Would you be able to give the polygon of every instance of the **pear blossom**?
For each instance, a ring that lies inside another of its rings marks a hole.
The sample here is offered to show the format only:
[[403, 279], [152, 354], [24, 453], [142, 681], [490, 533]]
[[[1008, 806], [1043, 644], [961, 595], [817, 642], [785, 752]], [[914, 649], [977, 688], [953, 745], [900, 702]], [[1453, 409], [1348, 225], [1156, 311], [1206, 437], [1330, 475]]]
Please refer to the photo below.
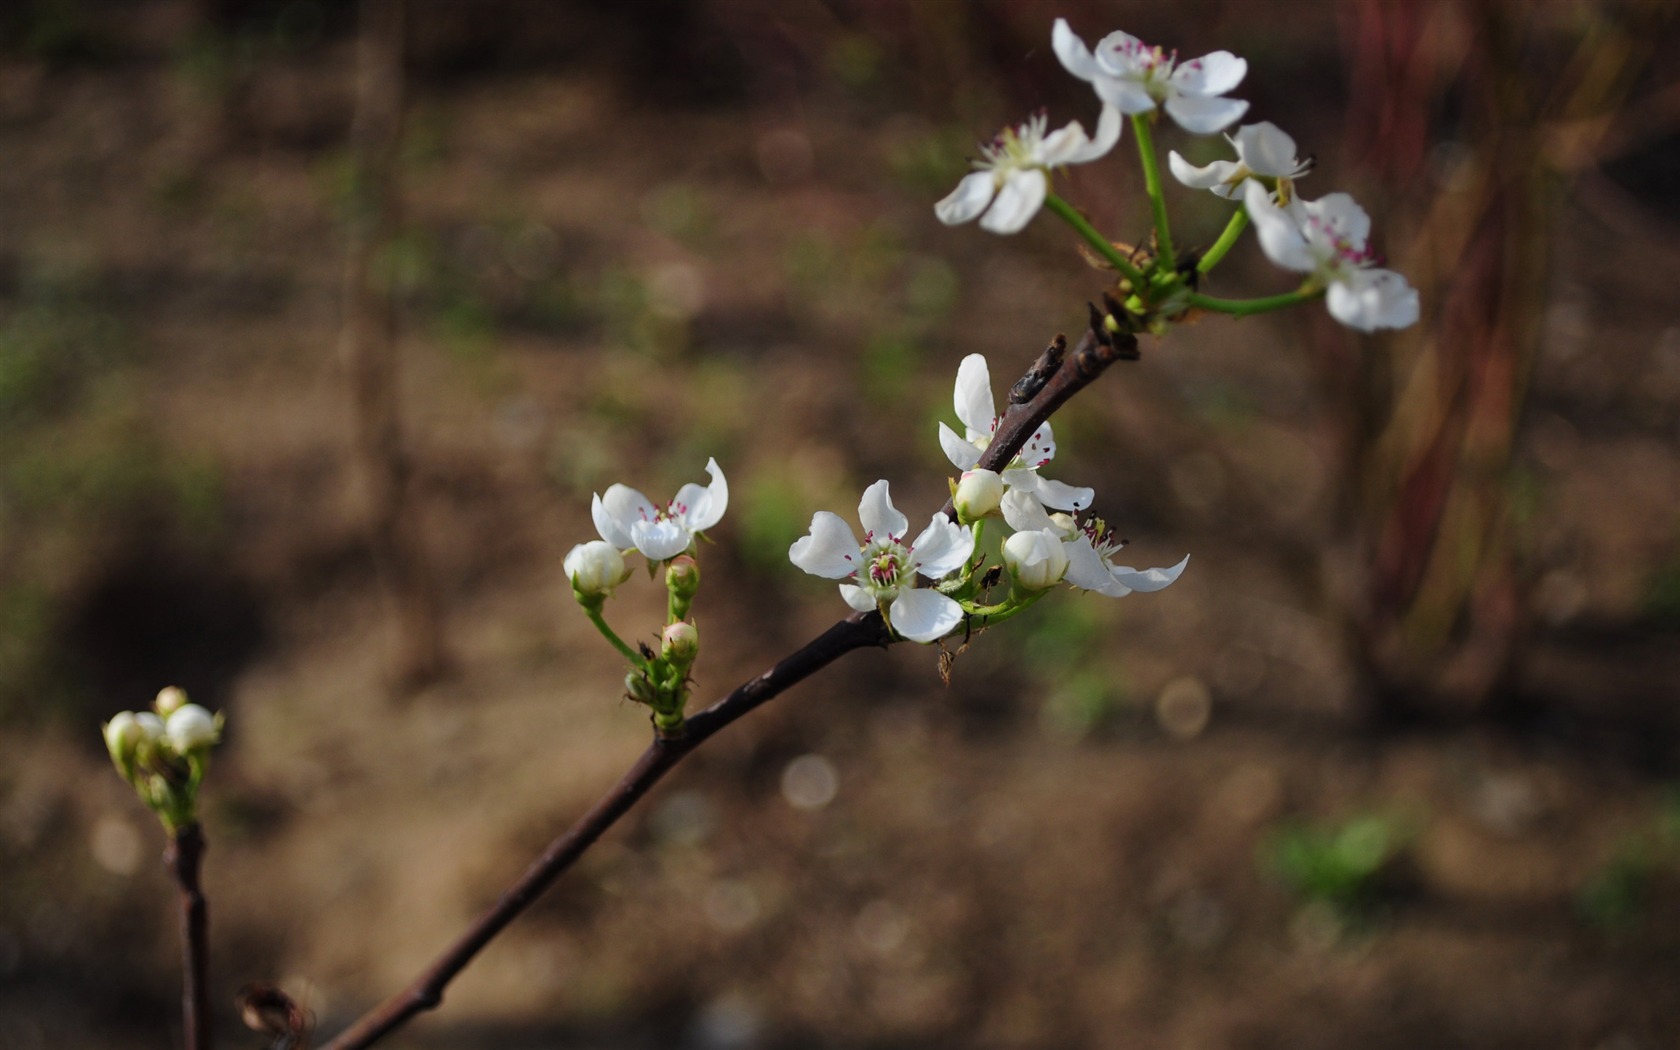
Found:
[[790, 561], [806, 572], [829, 579], [851, 581], [840, 584], [841, 597], [856, 611], [880, 610], [895, 633], [914, 642], [929, 643], [945, 636], [961, 622], [963, 614], [960, 604], [935, 589], [915, 587], [916, 573], [935, 581], [964, 566], [974, 550], [973, 530], [936, 513], [916, 539], [906, 542], [910, 521], [891, 504], [888, 482], [882, 479], [866, 488], [859, 505], [859, 519], [865, 530], [865, 541], [860, 545], [850, 527], [837, 515], [823, 510], [813, 516], [809, 531], [789, 548]]
[[1237, 161], [1216, 161], [1201, 167], [1191, 165], [1176, 151], [1169, 152], [1169, 165], [1173, 174], [1182, 184], [1195, 189], [1207, 189], [1225, 199], [1240, 199], [1246, 180], [1257, 177], [1277, 187], [1277, 197], [1286, 202], [1292, 198], [1293, 180], [1310, 172], [1313, 161], [1297, 159], [1294, 139], [1269, 122], [1240, 126], [1235, 134], [1227, 134], [1226, 138], [1237, 152]]
[[1040, 591], [1053, 586], [1062, 580], [1068, 570], [1070, 562], [1059, 533], [1051, 529], [1014, 532], [1003, 542], [1001, 552], [1003, 563], [1018, 586], [1025, 591]]
[[[970, 354], [959, 365], [953, 399], [956, 414], [965, 427], [965, 434], [960, 436], [943, 422], [939, 426], [940, 443], [949, 460], [960, 470], [970, 471], [977, 465], [1001, 419], [996, 412], [986, 359], [980, 354]], [[1045, 423], [1037, 429], [1018, 455], [1001, 472], [1002, 480], [1010, 491], [1025, 490], [1045, 506], [1066, 510], [1088, 507], [1093, 497], [1092, 489], [1076, 487], [1041, 477], [1038, 471], [1053, 459], [1056, 448], [1050, 423]]]
[[1047, 116], [1042, 110], [1018, 126], [1006, 128], [990, 142], [981, 144], [981, 158], [973, 162], [977, 170], [962, 179], [954, 191], [935, 205], [936, 216], [946, 225], [957, 225], [979, 217], [981, 227], [993, 233], [1008, 234], [1020, 231], [1041, 207], [1049, 188], [1048, 172], [1053, 168], [1092, 161], [1106, 154], [1118, 141], [1121, 131], [1120, 113], [1106, 105], [1099, 119], [1094, 139], [1089, 137], [1077, 120], [1047, 135]]
[[1404, 328], [1419, 320], [1418, 293], [1397, 272], [1379, 267], [1380, 258], [1368, 245], [1370, 221], [1366, 212], [1346, 193], [1333, 193], [1315, 201], [1294, 200], [1284, 207], [1273, 203], [1267, 190], [1256, 181], [1245, 186], [1245, 203], [1263, 251], [1276, 264], [1285, 269], [1308, 274], [1308, 282], [1327, 288], [1326, 303], [1331, 315], [1345, 325], [1367, 333], [1379, 328]]
[[1246, 61], [1224, 50], [1179, 64], [1176, 51], [1169, 54], [1159, 47], [1151, 47], [1123, 32], [1114, 32], [1101, 39], [1093, 53], [1062, 19], [1057, 19], [1053, 31], [1053, 49], [1064, 67], [1075, 76], [1091, 83], [1100, 100], [1128, 115], [1152, 111], [1160, 105], [1182, 128], [1196, 134], [1208, 134], [1221, 130], [1240, 118], [1248, 107], [1248, 102], [1220, 97], [1238, 86], [1248, 71]]
[[708, 458], [706, 469], [712, 480], [706, 488], [692, 483], [684, 485], [670, 502], [661, 507], [636, 490], [620, 484], [611, 485], [604, 495], [594, 494], [591, 513], [600, 536], [620, 551], [638, 550], [652, 562], [663, 562], [688, 550], [693, 536], [717, 524], [727, 508], [728, 490], [726, 479], [714, 459]]
[[1020, 493], [1009, 493], [1004, 497], [1001, 508], [1007, 523], [1017, 531], [1015, 535], [1043, 533], [1059, 538], [1068, 562], [1064, 578], [1072, 586], [1114, 597], [1121, 597], [1134, 592], [1153, 592], [1170, 585], [1181, 575], [1189, 560], [1188, 555], [1174, 566], [1141, 570], [1115, 564], [1113, 558], [1126, 544], [1126, 540], [1116, 538], [1101, 519], [1048, 513], [1038, 502]]

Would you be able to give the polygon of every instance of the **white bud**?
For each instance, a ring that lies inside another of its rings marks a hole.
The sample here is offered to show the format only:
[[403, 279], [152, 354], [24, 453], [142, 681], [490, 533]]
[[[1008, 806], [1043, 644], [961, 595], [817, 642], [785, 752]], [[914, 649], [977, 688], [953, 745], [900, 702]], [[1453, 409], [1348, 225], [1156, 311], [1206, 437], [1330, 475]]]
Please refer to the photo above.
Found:
[[1053, 586], [1062, 579], [1068, 569], [1068, 558], [1060, 539], [1049, 530], [1015, 532], [1002, 545], [1002, 557], [1005, 565], [1018, 586], [1025, 591], [1038, 591]]
[[188, 703], [177, 708], [166, 721], [166, 733], [171, 745], [176, 752], [183, 755], [196, 750], [206, 749], [218, 742], [220, 731], [217, 719], [207, 710], [199, 705]]
[[116, 714], [103, 728], [105, 741], [112, 760], [123, 773], [128, 776], [135, 760], [137, 750], [144, 737], [144, 731], [139, 724], [134, 713], [126, 711]]
[[582, 597], [607, 597], [630, 573], [622, 555], [616, 547], [603, 539], [576, 545], [564, 558], [564, 569], [576, 593]]
[[1064, 537], [1071, 537], [1080, 531], [1078, 524], [1074, 516], [1066, 512], [1057, 512], [1049, 515], [1052, 524], [1057, 532]]
[[166, 734], [164, 721], [155, 712], [143, 711], [133, 714], [134, 720], [140, 731], [139, 744], [153, 744], [164, 738]]
[[961, 477], [953, 496], [953, 504], [962, 523], [970, 523], [998, 513], [1005, 486], [1000, 474], [992, 470], [976, 469], [965, 472]]
[[188, 697], [184, 690], [176, 686], [168, 686], [159, 691], [154, 702], [154, 709], [159, 716], [166, 719], [176, 711], [188, 703]]

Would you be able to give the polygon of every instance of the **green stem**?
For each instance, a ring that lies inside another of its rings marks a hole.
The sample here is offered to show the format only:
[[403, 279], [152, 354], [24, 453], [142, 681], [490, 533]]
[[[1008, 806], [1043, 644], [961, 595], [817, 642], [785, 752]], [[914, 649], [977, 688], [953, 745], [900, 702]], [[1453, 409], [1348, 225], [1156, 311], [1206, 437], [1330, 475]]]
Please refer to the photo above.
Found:
[[605, 621], [599, 608], [584, 607], [586, 614], [602, 635], [635, 667], [645, 672], [649, 670], [649, 663], [645, 657], [622, 640]]
[[1012, 593], [1009, 599], [996, 605], [982, 606], [963, 603], [964, 610], [969, 616], [984, 621], [975, 625], [981, 629], [1007, 621], [1039, 601], [1054, 588], [1050, 587], [1021, 596]]
[[1078, 233], [1124, 277], [1131, 281], [1135, 287], [1141, 287], [1144, 280], [1142, 272], [1134, 265], [1110, 242], [1091, 226], [1087, 220], [1067, 202], [1051, 192], [1046, 198], [1045, 206], [1066, 222]]
[[1310, 288], [1264, 298], [1236, 300], [1218, 298], [1192, 293], [1188, 297], [1188, 302], [1205, 310], [1221, 313], [1236, 317], [1243, 317], [1287, 308], [1314, 300], [1323, 296], [1325, 290], [1321, 288]]
[[1132, 119], [1139, 155], [1143, 167], [1147, 193], [1151, 201], [1156, 235], [1157, 268], [1164, 266], [1168, 274], [1176, 271], [1176, 256], [1172, 241], [1158, 162], [1152, 138], [1152, 111], [1133, 115]]
[[1208, 250], [1197, 265], [1197, 272], [1204, 274], [1210, 272], [1224, 257], [1246, 229], [1249, 223], [1248, 214], [1244, 205], [1239, 206], [1218, 239]]

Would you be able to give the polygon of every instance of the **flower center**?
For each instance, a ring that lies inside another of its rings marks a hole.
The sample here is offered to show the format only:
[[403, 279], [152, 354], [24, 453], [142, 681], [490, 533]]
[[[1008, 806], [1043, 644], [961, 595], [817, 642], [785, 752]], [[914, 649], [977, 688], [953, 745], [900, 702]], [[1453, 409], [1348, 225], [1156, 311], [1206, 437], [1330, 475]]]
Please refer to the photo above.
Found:
[[1122, 538], [1117, 538], [1103, 519], [1090, 515], [1079, 521], [1076, 515], [1075, 521], [1080, 531], [1085, 535], [1098, 555], [1106, 561], [1114, 554], [1118, 553], [1129, 542]]
[[1021, 125], [1005, 127], [988, 143], [982, 143], [979, 148], [984, 158], [984, 166], [996, 170], [1007, 170], [1039, 166], [1038, 155], [1047, 126], [1047, 111], [1040, 109]]
[[863, 567], [860, 573], [860, 584], [879, 599], [885, 600], [896, 596], [905, 577], [910, 574], [912, 562], [910, 550], [900, 542], [890, 536], [883, 540], [871, 540], [863, 552]]
[[1315, 241], [1329, 249], [1330, 257], [1328, 261], [1344, 266], [1362, 268], [1379, 264], [1379, 255], [1365, 243], [1354, 239], [1345, 232], [1338, 223], [1316, 216], [1307, 216], [1306, 226]]

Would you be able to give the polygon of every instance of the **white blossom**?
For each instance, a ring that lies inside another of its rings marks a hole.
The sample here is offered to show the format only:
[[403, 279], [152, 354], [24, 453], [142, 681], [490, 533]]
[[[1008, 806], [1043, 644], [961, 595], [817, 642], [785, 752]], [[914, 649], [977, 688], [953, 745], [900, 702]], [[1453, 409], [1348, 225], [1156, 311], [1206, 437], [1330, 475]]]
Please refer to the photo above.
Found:
[[[987, 362], [981, 354], [970, 354], [960, 363], [953, 398], [956, 414], [966, 429], [962, 437], [944, 423], [939, 424], [939, 436], [942, 447], [952, 464], [964, 471], [972, 470], [989, 444], [1001, 420], [995, 410]], [[1050, 424], [1046, 422], [1037, 429], [1018, 455], [1001, 471], [1002, 480], [1010, 491], [1021, 490], [1029, 492], [1044, 505], [1065, 511], [1090, 506], [1093, 495], [1092, 489], [1076, 487], [1041, 477], [1038, 471], [1052, 460], [1056, 449]]]
[[909, 520], [893, 506], [885, 479], [868, 486], [859, 504], [859, 519], [866, 532], [862, 545], [841, 517], [825, 510], [814, 515], [808, 533], [790, 546], [789, 559], [806, 572], [829, 579], [850, 581], [840, 584], [841, 596], [855, 611], [880, 610], [895, 633], [914, 642], [928, 643], [945, 636], [963, 620], [960, 604], [934, 589], [915, 587], [916, 573], [935, 581], [964, 566], [975, 548], [972, 530], [936, 513], [915, 540], [906, 542]]
[[1206, 189], [1225, 199], [1240, 199], [1246, 180], [1257, 177], [1278, 188], [1276, 195], [1285, 201], [1292, 199], [1293, 180], [1309, 173], [1313, 162], [1298, 160], [1294, 139], [1269, 122], [1241, 126], [1226, 137], [1237, 153], [1236, 161], [1215, 161], [1203, 167], [1192, 166], [1176, 150], [1169, 153], [1169, 165], [1173, 174], [1182, 184], [1195, 189]]
[[592, 500], [592, 517], [601, 537], [622, 552], [635, 548], [653, 562], [665, 561], [687, 551], [694, 535], [712, 527], [722, 518], [728, 503], [728, 485], [715, 459], [708, 459], [706, 468], [711, 480], [706, 488], [692, 483], [684, 485], [670, 502], [662, 506], [655, 504], [640, 492], [620, 484], [611, 485], [603, 496], [597, 493]]
[[1217, 51], [1191, 61], [1178, 62], [1176, 53], [1147, 45], [1123, 32], [1113, 32], [1099, 41], [1093, 53], [1062, 19], [1057, 19], [1053, 31], [1053, 47], [1061, 63], [1071, 74], [1092, 84], [1099, 99], [1128, 115], [1152, 111], [1159, 105], [1185, 130], [1198, 134], [1210, 134], [1228, 126], [1246, 113], [1248, 102], [1220, 97], [1238, 86], [1246, 74], [1247, 62], [1226, 51]]
[[1366, 212], [1346, 193], [1334, 193], [1315, 201], [1294, 200], [1285, 206], [1276, 205], [1258, 181], [1245, 187], [1245, 203], [1264, 253], [1283, 269], [1308, 274], [1308, 281], [1326, 289], [1326, 304], [1332, 316], [1345, 325], [1366, 332], [1381, 328], [1404, 328], [1416, 322], [1419, 316], [1419, 296], [1401, 274], [1379, 267], [1380, 259], [1368, 244], [1370, 221]]
[[1175, 566], [1142, 570], [1116, 564], [1112, 558], [1125, 546], [1125, 541], [1116, 539], [1101, 519], [1049, 515], [1040, 504], [1022, 494], [1010, 493], [1005, 496], [1001, 508], [1007, 523], [1020, 534], [1045, 533], [1060, 537], [1067, 560], [1065, 580], [1073, 586], [1113, 597], [1121, 597], [1134, 592], [1153, 592], [1168, 586], [1181, 575], [1189, 560], [1188, 555]]
[[1077, 120], [1047, 135], [1047, 115], [1041, 111], [1018, 126], [1006, 128], [989, 143], [980, 144], [981, 157], [973, 163], [977, 170], [962, 179], [953, 192], [935, 205], [936, 216], [947, 225], [957, 225], [979, 217], [981, 227], [993, 233], [1008, 234], [1020, 231], [1042, 206], [1049, 189], [1048, 173], [1054, 168], [1094, 160], [1106, 154], [1118, 141], [1122, 127], [1119, 112], [1105, 105], [1094, 138], [1090, 138]]

